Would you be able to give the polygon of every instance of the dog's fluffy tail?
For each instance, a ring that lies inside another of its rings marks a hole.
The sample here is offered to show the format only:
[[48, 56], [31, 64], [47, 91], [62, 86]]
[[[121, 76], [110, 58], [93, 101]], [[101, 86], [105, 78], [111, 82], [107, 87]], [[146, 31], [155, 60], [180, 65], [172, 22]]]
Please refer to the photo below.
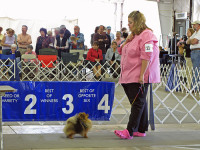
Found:
[[69, 117], [71, 118], [67, 119], [66, 124], [63, 130], [63, 131], [67, 137], [69, 134], [70, 133], [72, 133], [70, 131], [74, 129], [75, 128], [73, 128], [77, 121], [77, 116], [72, 116], [74, 117]]

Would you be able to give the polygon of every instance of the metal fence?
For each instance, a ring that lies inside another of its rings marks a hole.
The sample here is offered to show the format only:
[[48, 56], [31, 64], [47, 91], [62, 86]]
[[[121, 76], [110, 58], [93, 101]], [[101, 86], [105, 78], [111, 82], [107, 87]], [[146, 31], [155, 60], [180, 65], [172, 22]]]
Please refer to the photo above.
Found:
[[[30, 61], [25, 62], [24, 60], [18, 61], [13, 61], [9, 59], [6, 61], [0, 60], [1, 67], [0, 70], [0, 77], [1, 81], [15, 80], [19, 75], [19, 80], [24, 81], [96, 81], [100, 80], [105, 81], [115, 82], [115, 94], [113, 107], [111, 119], [109, 122], [97, 122], [100, 124], [116, 124], [127, 123], [130, 112], [130, 105], [121, 85], [118, 82], [120, 66], [116, 61], [113, 66], [106, 62], [101, 67], [101, 78], [98, 79], [94, 77], [100, 72], [94, 73], [94, 66], [89, 62], [80, 61], [76, 63], [71, 62], [65, 63], [62, 61], [58, 61], [50, 62], [47, 64], [42, 61], [37, 63]], [[161, 73], [161, 82], [153, 85], [154, 109], [155, 123], [167, 124], [165, 123], [200, 123], [200, 79], [200, 73], [197, 68], [195, 69], [187, 67], [183, 65], [178, 65], [173, 64], [171, 65], [160, 65]], [[39, 122], [40, 124], [44, 124], [44, 122]], [[58, 123], [63, 124], [63, 121]], [[22, 125], [25, 123], [19, 123]]]

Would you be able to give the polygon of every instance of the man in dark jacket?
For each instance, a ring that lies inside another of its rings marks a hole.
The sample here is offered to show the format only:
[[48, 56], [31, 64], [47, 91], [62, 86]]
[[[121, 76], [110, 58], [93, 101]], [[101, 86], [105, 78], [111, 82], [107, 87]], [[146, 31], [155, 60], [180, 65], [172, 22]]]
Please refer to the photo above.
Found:
[[58, 50], [58, 55], [60, 59], [61, 57], [61, 52], [65, 52], [69, 53], [69, 47], [68, 40], [64, 35], [64, 30], [60, 30], [59, 36], [56, 37], [55, 44], [54, 44], [56, 49]]
[[101, 49], [103, 54], [104, 54], [105, 57], [106, 51], [106, 44], [109, 44], [109, 41], [106, 35], [106, 33], [104, 33], [104, 26], [102, 25], [100, 25], [99, 30], [99, 32], [94, 34], [93, 40], [95, 43], [95, 41], [99, 43], [99, 49]]
[[69, 39], [70, 35], [71, 37], [71, 33], [68, 29], [67, 30], [65, 25], [61, 25], [60, 27], [61, 28], [59, 29], [64, 31], [64, 37], [68, 39]]
[[[71, 37], [71, 32], [67, 29], [65, 25], [61, 25], [60, 28], [60, 30], [64, 30], [64, 36], [69, 42], [70, 35]], [[68, 52], [70, 49], [70, 42], [69, 45], [67, 49]]]

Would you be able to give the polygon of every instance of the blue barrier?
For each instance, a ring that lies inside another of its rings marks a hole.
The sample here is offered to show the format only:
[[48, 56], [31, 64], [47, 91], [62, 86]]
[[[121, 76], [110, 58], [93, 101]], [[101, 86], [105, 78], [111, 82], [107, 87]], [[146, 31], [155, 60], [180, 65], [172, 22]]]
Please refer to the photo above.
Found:
[[3, 113], [3, 121], [63, 121], [79, 112], [85, 112], [89, 114], [89, 118], [93, 120], [110, 120], [112, 109], [114, 97], [114, 93], [115, 87], [114, 83], [110, 82], [47, 82], [17, 81], [12, 82], [8, 81], [1, 81], [0, 85], [8, 85], [18, 90], [13, 93], [6, 93], [6, 95], [2, 97]]
[[[169, 89], [172, 90], [177, 86], [179, 79], [178, 72], [177, 68], [175, 64], [172, 64], [168, 78], [167, 83], [168, 89], [166, 86], [165, 89], [167, 91], [169, 91]], [[179, 91], [180, 87], [180, 86], [176, 88], [176, 91]]]

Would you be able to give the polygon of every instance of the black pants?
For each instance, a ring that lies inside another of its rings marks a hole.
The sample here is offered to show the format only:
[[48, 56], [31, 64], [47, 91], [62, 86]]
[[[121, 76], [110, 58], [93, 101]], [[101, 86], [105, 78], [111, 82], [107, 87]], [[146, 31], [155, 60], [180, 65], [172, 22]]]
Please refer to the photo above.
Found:
[[[122, 85], [127, 96], [130, 102], [131, 105], [132, 103], [131, 109], [131, 113], [129, 117], [129, 121], [127, 127], [127, 129], [132, 137], [133, 133], [134, 132], [138, 132], [136, 131], [143, 133], [148, 130], [148, 111], [146, 99], [148, 88], [149, 83], [144, 84], [144, 87], [142, 87], [142, 90], [140, 90], [141, 84], [137, 83], [130, 83], [126, 84], [122, 84]], [[136, 97], [137, 95], [137, 99]], [[134, 100], [135, 98], [135, 102]]]

